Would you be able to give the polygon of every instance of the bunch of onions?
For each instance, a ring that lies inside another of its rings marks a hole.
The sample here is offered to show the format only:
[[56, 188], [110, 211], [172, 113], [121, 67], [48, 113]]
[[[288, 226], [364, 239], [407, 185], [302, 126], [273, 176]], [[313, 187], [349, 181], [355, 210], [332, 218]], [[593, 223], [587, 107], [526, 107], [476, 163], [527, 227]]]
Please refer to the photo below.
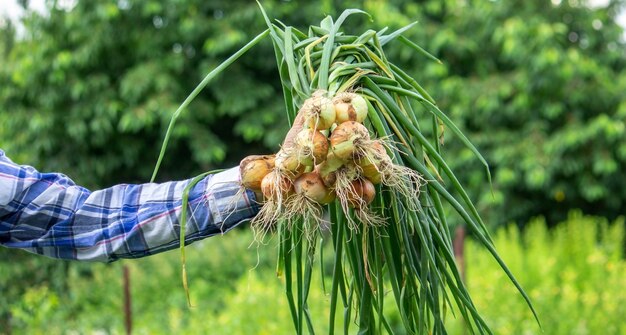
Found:
[[[284, 147], [274, 156], [254, 156], [244, 159], [241, 164], [243, 186], [264, 194], [264, 206], [253, 222], [253, 227], [265, 233], [273, 227], [278, 220], [283, 219], [289, 223], [294, 219], [304, 218], [306, 222], [320, 222], [322, 218], [322, 207], [337, 200], [346, 214], [354, 210], [355, 216], [347, 215], [348, 228], [358, 230], [360, 225], [377, 226], [384, 224], [384, 220], [368, 208], [376, 196], [376, 184], [382, 184], [400, 189], [403, 195], [409, 196], [419, 192], [420, 176], [410, 169], [394, 165], [382, 140], [371, 138], [370, 132], [363, 123], [367, 118], [368, 108], [366, 100], [359, 94], [351, 92], [342, 92], [329, 99], [324, 91], [316, 91], [303, 104], [299, 112], [304, 116], [304, 128], [297, 134], [289, 147]], [[407, 182], [406, 176], [413, 176]]]
[[311, 97], [304, 102], [299, 112], [304, 118], [304, 128], [295, 137], [290, 146], [282, 148], [275, 156], [274, 163], [270, 170], [267, 165], [259, 163], [253, 164], [254, 160], [247, 158], [242, 161], [240, 167], [243, 187], [262, 192], [264, 203], [260, 212], [254, 219], [252, 223], [258, 235], [263, 236], [274, 227], [278, 220], [284, 220], [290, 223], [292, 218], [305, 218], [309, 221], [320, 222], [322, 211], [321, 206], [332, 202], [336, 194], [324, 184], [318, 173], [314, 172], [315, 166], [321, 164], [326, 160], [329, 149], [329, 140], [323, 132], [327, 132], [334, 124], [336, 118], [334, 105], [331, 99], [325, 96], [325, 91], [316, 91]]

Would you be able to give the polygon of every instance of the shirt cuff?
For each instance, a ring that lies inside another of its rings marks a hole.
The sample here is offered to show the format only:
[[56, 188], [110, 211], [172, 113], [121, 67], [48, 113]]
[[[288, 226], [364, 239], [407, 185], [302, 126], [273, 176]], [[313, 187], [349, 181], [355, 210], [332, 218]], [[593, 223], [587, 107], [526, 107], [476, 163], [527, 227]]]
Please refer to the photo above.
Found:
[[206, 185], [206, 192], [209, 202], [210, 211], [213, 218], [213, 223], [219, 227], [222, 234], [241, 223], [251, 219], [258, 213], [260, 206], [256, 199], [254, 192], [246, 189], [241, 185], [241, 178], [238, 166], [211, 176]]

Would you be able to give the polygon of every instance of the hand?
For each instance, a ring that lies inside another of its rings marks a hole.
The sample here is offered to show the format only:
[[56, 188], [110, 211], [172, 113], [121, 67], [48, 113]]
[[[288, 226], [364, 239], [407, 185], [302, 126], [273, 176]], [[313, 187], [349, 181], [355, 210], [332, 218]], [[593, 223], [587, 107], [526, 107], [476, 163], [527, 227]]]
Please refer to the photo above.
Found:
[[[281, 150], [289, 150], [294, 147], [294, 142], [297, 135], [303, 128], [305, 119], [304, 113], [300, 110], [294, 121], [292, 126], [285, 137]], [[243, 176], [245, 171], [245, 167], [247, 166], [249, 162], [262, 159], [269, 157], [265, 155], [254, 155], [244, 158], [240, 163], [240, 175]], [[264, 198], [262, 192], [258, 189], [251, 190], [255, 193], [256, 198], [258, 202], [264, 202]]]
[[297, 115], [290, 130], [288, 132], [283, 143], [282, 148], [286, 150], [293, 147], [294, 143], [293, 143], [297, 135], [303, 128], [305, 120], [304, 113], [301, 109]]

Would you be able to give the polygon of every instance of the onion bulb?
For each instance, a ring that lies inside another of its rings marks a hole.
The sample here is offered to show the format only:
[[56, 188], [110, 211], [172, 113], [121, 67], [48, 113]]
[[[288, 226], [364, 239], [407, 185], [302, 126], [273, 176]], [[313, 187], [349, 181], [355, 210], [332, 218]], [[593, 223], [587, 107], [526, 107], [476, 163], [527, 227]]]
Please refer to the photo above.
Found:
[[295, 140], [296, 149], [298, 160], [302, 165], [311, 166], [323, 162], [326, 158], [329, 147], [329, 143], [327, 137], [320, 132], [312, 129], [304, 129], [298, 133]]
[[262, 180], [261, 186], [261, 190], [265, 199], [268, 199], [281, 202], [281, 200], [286, 198], [293, 193], [293, 187], [292, 183], [288, 177], [276, 171], [270, 171]]
[[358, 147], [362, 146], [370, 140], [369, 132], [365, 126], [355, 121], [347, 121], [338, 125], [332, 133], [330, 137], [331, 150], [337, 158], [346, 161], [352, 160], [357, 152]]
[[353, 181], [351, 185], [352, 189], [347, 195], [347, 200], [350, 205], [351, 206], [359, 209], [370, 204], [373, 200], [375, 196], [376, 191], [374, 186], [372, 182], [366, 179], [358, 179]]
[[302, 112], [304, 112], [305, 124], [308, 128], [316, 130], [325, 130], [330, 128], [335, 122], [336, 116], [335, 107], [332, 101], [320, 94], [314, 94], [313, 96], [305, 101], [302, 107]]
[[371, 142], [365, 155], [358, 158], [354, 161], [361, 169], [362, 176], [370, 180], [374, 184], [380, 184], [382, 181], [382, 172], [384, 171], [385, 167], [392, 163], [391, 159], [388, 155], [384, 146], [380, 140], [376, 140]]
[[303, 173], [306, 169], [306, 165], [302, 164], [297, 154], [292, 150], [287, 151], [281, 150], [276, 156], [275, 165], [278, 170], [292, 178], [296, 178]]
[[361, 123], [366, 119], [368, 112], [368, 107], [365, 99], [361, 96], [357, 94], [348, 92], [344, 92], [337, 95], [332, 99], [335, 107], [336, 117], [336, 123], [342, 123], [348, 121], [355, 121]]
[[294, 182], [294, 187], [296, 194], [300, 194], [320, 204], [327, 204], [335, 200], [335, 193], [325, 186], [322, 179], [318, 173], [314, 172], [310, 172], [302, 175]]
[[361, 168], [361, 175], [372, 182], [372, 183], [376, 185], [381, 183], [382, 181], [382, 174], [379, 169], [375, 164], [369, 164], [371, 165], [363, 166]]
[[240, 164], [240, 172], [242, 185], [246, 188], [257, 192], [261, 191], [261, 186], [262, 180], [267, 174], [273, 170], [275, 161], [275, 155], [252, 155], [243, 159]]

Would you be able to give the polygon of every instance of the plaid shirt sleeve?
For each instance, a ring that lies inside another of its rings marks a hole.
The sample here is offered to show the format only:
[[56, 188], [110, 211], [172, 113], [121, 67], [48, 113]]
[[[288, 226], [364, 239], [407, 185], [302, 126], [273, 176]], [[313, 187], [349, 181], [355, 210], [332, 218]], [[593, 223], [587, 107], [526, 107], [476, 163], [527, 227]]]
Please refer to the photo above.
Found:
[[[55, 258], [111, 262], [121, 258], [137, 258], [179, 247], [180, 222], [183, 191], [191, 180], [164, 183], [160, 184], [120, 185], [92, 192], [77, 185], [65, 175], [57, 173], [40, 173], [31, 167], [14, 164], [0, 149], [0, 245], [21, 249]], [[222, 234], [241, 223], [252, 218], [260, 210], [253, 192], [241, 190], [238, 167], [208, 176], [192, 188], [189, 194], [188, 215], [185, 238], [186, 244], [218, 234]]]

